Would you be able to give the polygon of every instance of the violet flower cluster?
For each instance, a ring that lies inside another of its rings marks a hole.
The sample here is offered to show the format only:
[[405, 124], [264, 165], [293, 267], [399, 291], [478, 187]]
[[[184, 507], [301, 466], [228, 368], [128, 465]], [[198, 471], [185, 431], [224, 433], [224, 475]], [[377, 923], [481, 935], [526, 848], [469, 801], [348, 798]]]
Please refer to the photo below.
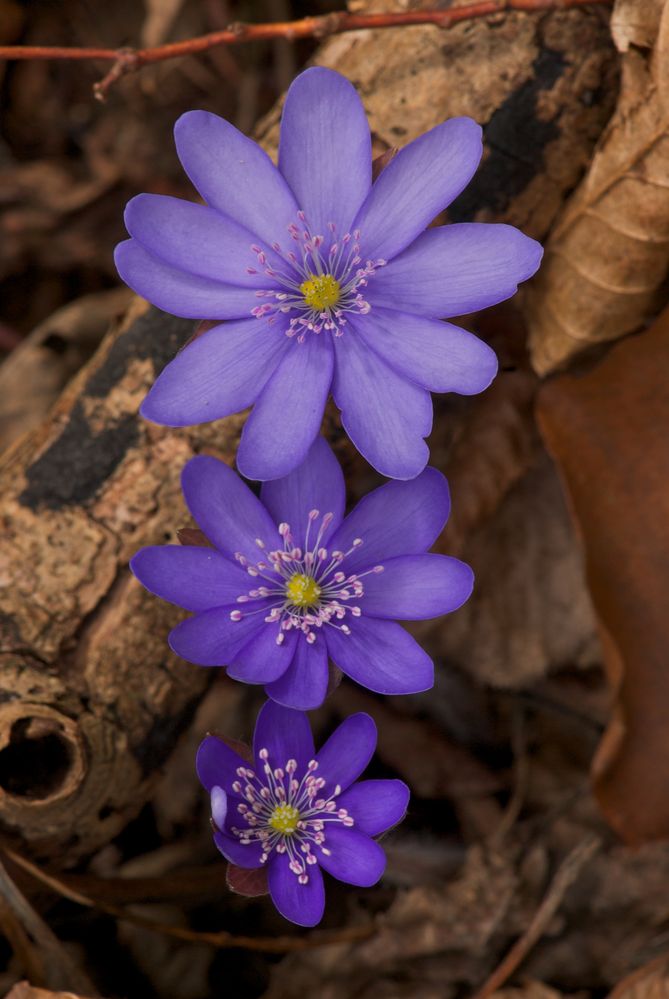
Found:
[[[400, 821], [407, 808], [409, 789], [397, 779], [356, 782], [374, 752], [377, 730], [367, 714], [351, 715], [316, 753], [306, 712], [321, 705], [340, 673], [379, 694], [407, 694], [428, 690], [433, 684], [434, 663], [398, 621], [434, 618], [458, 609], [472, 592], [472, 569], [455, 558], [429, 552], [450, 514], [449, 490], [442, 473], [426, 467], [432, 418], [431, 392], [478, 393], [487, 387], [498, 369], [494, 353], [482, 340], [446, 320], [508, 299], [539, 266], [541, 247], [508, 224], [429, 225], [466, 186], [481, 159], [481, 128], [468, 117], [448, 120], [397, 152], [372, 184], [371, 140], [362, 104], [350, 82], [330, 69], [314, 68], [302, 73], [289, 89], [282, 117], [278, 168], [258, 146], [217, 115], [195, 110], [180, 117], [175, 129], [178, 156], [205, 204], [148, 194], [133, 198], [125, 213], [130, 238], [116, 249], [117, 268], [127, 284], [161, 308], [178, 316], [215, 321], [214, 326], [188, 344], [160, 374], [140, 409], [145, 418], [174, 428], [215, 420], [250, 407], [236, 458], [241, 475], [262, 482], [258, 496], [233, 470], [213, 456], [195, 456], [182, 471], [185, 502], [203, 535], [203, 545], [146, 547], [132, 558], [132, 572], [150, 592], [192, 613], [169, 633], [169, 645], [181, 657], [199, 665], [224, 667], [232, 679], [263, 686], [268, 699], [257, 718], [253, 763], [215, 736], [206, 737], [198, 752], [197, 773], [210, 794], [216, 846], [235, 867], [266, 869], [268, 890], [279, 912], [302, 927], [321, 920], [325, 899], [322, 871], [351, 885], [371, 886], [382, 876], [386, 858], [375, 838]], [[348, 514], [342, 469], [320, 432], [324, 406], [331, 393], [351, 442], [378, 471], [392, 479], [363, 498]]]

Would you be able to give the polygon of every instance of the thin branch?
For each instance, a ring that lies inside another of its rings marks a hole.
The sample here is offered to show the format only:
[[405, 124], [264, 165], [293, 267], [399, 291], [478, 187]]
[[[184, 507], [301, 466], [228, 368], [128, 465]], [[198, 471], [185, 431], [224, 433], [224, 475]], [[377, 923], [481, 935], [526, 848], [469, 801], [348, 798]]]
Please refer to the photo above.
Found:
[[36, 46], [0, 46], [0, 59], [13, 60], [101, 60], [113, 62], [113, 66], [103, 79], [94, 85], [95, 96], [102, 101], [111, 86], [121, 77], [154, 63], [203, 52], [216, 47], [279, 38], [291, 41], [308, 37], [319, 38], [356, 30], [392, 28], [431, 24], [446, 29], [459, 22], [487, 17], [510, 11], [533, 12], [598, 5], [610, 6], [613, 0], [480, 0], [455, 8], [362, 14], [349, 13], [344, 11], [292, 21], [254, 24], [234, 23], [223, 30], [193, 38], [144, 49], [119, 49]]
[[149, 918], [133, 909], [128, 909], [93, 898], [69, 886], [66, 879], [47, 872], [6, 846], [3, 851], [10, 860], [39, 882], [63, 897], [81, 906], [99, 910], [120, 920], [126, 921], [160, 934], [191, 942], [210, 944], [217, 948], [235, 948], [272, 953], [286, 953], [306, 950], [330, 945], [369, 939], [377, 932], [376, 925], [370, 922], [362, 925], [356, 925], [331, 931], [319, 930], [297, 936], [279, 935], [271, 937], [255, 937], [237, 936], [227, 931], [197, 931], [184, 927], [169, 925]]

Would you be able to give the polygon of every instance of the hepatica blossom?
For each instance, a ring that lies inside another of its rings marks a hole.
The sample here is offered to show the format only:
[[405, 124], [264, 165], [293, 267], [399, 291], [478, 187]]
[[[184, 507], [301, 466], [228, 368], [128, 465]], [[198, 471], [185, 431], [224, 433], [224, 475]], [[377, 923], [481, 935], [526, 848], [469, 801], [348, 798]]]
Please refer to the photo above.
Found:
[[254, 764], [250, 764], [215, 736], [206, 737], [197, 755], [197, 771], [203, 785], [210, 792], [215, 843], [223, 855], [235, 865], [249, 869], [267, 866], [269, 894], [281, 915], [302, 926], [316, 926], [324, 911], [324, 884], [320, 868], [340, 881], [365, 888], [376, 883], [384, 873], [385, 854], [374, 838], [403, 819], [409, 799], [409, 788], [400, 780], [371, 780], [354, 783], [368, 764], [376, 745], [376, 726], [364, 712], [348, 717], [316, 754], [308, 718], [303, 714], [267, 701], [259, 714], [254, 735]]
[[351, 440], [370, 463], [390, 478], [411, 479], [424, 469], [429, 454], [424, 440], [433, 422], [430, 391], [470, 394], [484, 390], [496, 373], [495, 353], [475, 336], [442, 319], [476, 311], [508, 298], [537, 269], [542, 252], [539, 244], [504, 224], [456, 224], [425, 230], [431, 221], [463, 190], [477, 168], [482, 151], [480, 126], [467, 117], [448, 120], [401, 149], [372, 185], [370, 134], [362, 105], [351, 83], [334, 71], [313, 67], [300, 75], [288, 91], [281, 126], [278, 169], [258, 146], [224, 120], [205, 111], [188, 112], [176, 122], [177, 154], [205, 205], [146, 193], [131, 200], [124, 216], [131, 238], [116, 249], [116, 263], [121, 276], [135, 290], [165, 311], [189, 318], [224, 320], [188, 345], [162, 372], [143, 404], [142, 415], [160, 424], [183, 426], [212, 420], [254, 406], [243, 432], [238, 455], [239, 469], [251, 479], [268, 480], [284, 476], [301, 462], [318, 433], [326, 399], [331, 391]]
[[395, 619], [432, 618], [456, 609], [470, 596], [473, 578], [471, 569], [459, 560], [426, 552], [441, 531], [449, 513], [448, 483], [436, 469], [428, 468], [412, 481], [387, 483], [364, 497], [348, 516], [344, 518], [345, 488], [341, 469], [326, 441], [319, 435], [301, 466], [284, 478], [263, 483], [259, 500], [228, 465], [210, 456], [196, 456], [183, 468], [182, 483], [187, 506], [214, 548], [171, 545], [143, 548], [131, 561], [132, 571], [149, 591], [196, 614], [175, 627], [168, 638], [173, 650], [189, 661], [206, 666], [227, 666], [229, 676], [248, 683], [265, 684], [269, 697], [291, 708], [309, 709], [322, 704], [328, 686], [328, 657], [353, 680], [381, 694], [402, 694], [424, 691], [433, 685], [433, 661]]

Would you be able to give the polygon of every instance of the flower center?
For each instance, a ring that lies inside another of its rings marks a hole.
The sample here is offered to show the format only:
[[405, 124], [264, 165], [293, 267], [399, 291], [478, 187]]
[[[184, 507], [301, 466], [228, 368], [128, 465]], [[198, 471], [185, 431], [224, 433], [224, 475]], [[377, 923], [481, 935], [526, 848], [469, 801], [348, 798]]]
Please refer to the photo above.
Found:
[[279, 833], [289, 835], [294, 833], [297, 828], [300, 818], [300, 814], [297, 808], [289, 804], [277, 805], [269, 819], [268, 824]]
[[[339, 807], [337, 800], [342, 791], [341, 785], [334, 786], [329, 794], [323, 794], [327, 780], [316, 774], [320, 764], [314, 759], [300, 765], [293, 757], [280, 767], [269, 761], [269, 751], [262, 747], [258, 754], [258, 770], [252, 769], [245, 765], [238, 767], [231, 789], [240, 799], [235, 807], [240, 825], [232, 824], [228, 815], [228, 830], [244, 845], [258, 843], [262, 849], [260, 860], [263, 865], [273, 852], [288, 855], [290, 869], [297, 877], [299, 884], [304, 885], [309, 881], [308, 868], [318, 862], [316, 850], [327, 856], [331, 852], [326, 843], [327, 830], [334, 823], [350, 828], [355, 824], [347, 809]], [[212, 814], [217, 803], [212, 792]]]
[[348, 550], [342, 551], [325, 545], [326, 533], [333, 519], [332, 512], [321, 516], [320, 511], [311, 509], [301, 546], [297, 544], [288, 523], [281, 523], [278, 529], [283, 542], [283, 549], [270, 550], [262, 538], [255, 540], [264, 557], [256, 563], [238, 551], [234, 557], [252, 578], [262, 582], [236, 598], [238, 605], [255, 601], [255, 606], [246, 612], [238, 608], [230, 612], [231, 621], [240, 621], [250, 614], [263, 614], [265, 622], [278, 625], [276, 643], [281, 645], [290, 629], [299, 629], [311, 645], [317, 640], [317, 630], [324, 626], [335, 627], [347, 636], [351, 627], [343, 620], [362, 616], [362, 609], [355, 602], [364, 595], [363, 578], [369, 574], [383, 572], [383, 566], [377, 565], [360, 572], [345, 572], [341, 565], [364, 541], [356, 537]]
[[321, 589], [313, 578], [303, 573], [295, 573], [289, 580], [286, 586], [286, 595], [289, 601], [293, 606], [301, 608], [317, 606], [321, 593]]
[[300, 290], [307, 306], [319, 312], [332, 308], [338, 303], [340, 296], [340, 284], [330, 273], [317, 276], [313, 276], [301, 283]]
[[297, 223], [288, 225], [289, 244], [272, 243], [273, 258], [269, 261], [267, 252], [255, 243], [251, 247], [259, 266], [247, 266], [246, 272], [253, 275], [263, 273], [270, 279], [268, 288], [256, 290], [255, 297], [266, 300], [250, 309], [252, 315], [271, 324], [279, 317], [286, 317], [285, 334], [303, 344], [307, 333], [317, 334], [326, 331], [337, 337], [342, 336], [350, 314], [364, 315], [370, 311], [371, 306], [364, 296], [364, 290], [377, 269], [385, 265], [387, 261], [366, 259], [362, 255], [360, 230], [339, 233], [334, 222], [328, 222], [326, 234], [311, 233], [304, 212], [298, 211]]

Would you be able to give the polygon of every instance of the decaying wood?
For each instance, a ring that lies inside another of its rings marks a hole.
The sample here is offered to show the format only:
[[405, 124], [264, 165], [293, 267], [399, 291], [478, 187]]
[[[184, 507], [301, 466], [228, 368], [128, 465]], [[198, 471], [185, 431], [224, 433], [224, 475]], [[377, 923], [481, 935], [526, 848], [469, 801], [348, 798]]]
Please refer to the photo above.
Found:
[[37, 327], [12, 352], [0, 366], [0, 453], [20, 436], [38, 425], [46, 416], [52, 404], [71, 378], [95, 351], [114, 318], [122, 315], [131, 302], [132, 294], [129, 289], [117, 288], [87, 295], [60, 308]]
[[533, 363], [539, 373], [548, 373], [591, 345], [614, 339], [640, 328], [666, 301], [666, 282], [669, 266], [669, 3], [651, 0], [623, 0], [613, 18], [614, 37], [624, 53], [621, 94], [617, 110], [604, 135], [586, 177], [553, 231], [547, 246], [543, 267], [528, 297], [528, 316]]
[[[176, 539], [175, 531], [188, 523], [179, 488], [180, 468], [193, 453], [204, 449], [232, 463], [243, 415], [208, 426], [173, 432], [141, 421], [136, 410], [155, 374], [192, 332], [192, 325], [137, 305], [65, 392], [45, 423], [11, 448], [0, 467], [3, 538], [0, 565], [0, 827], [29, 853], [63, 866], [108, 841], [143, 804], [157, 768], [170, 751], [206, 686], [208, 673], [175, 659], [164, 640], [179, 612], [144, 593], [126, 569], [129, 556], [143, 544]], [[476, 182], [450, 209], [450, 219], [505, 219], [538, 236], [545, 233], [569, 188], [576, 182], [609, 111], [615, 64], [605, 22], [597, 13], [581, 9], [535, 17], [517, 14], [454, 29], [446, 37], [434, 26], [395, 33], [365, 32], [328, 41], [317, 61], [340, 69], [358, 84], [370, 115], [378, 152], [406, 142], [448, 116], [469, 113], [486, 125], [487, 157]], [[267, 149], [276, 147], [276, 111], [261, 128]], [[340, 451], [350, 464], [356, 461], [338, 433]]]
[[127, 571], [128, 556], [142, 543], [175, 539], [175, 529], [188, 520], [179, 491], [179, 470], [195, 449], [206, 447], [232, 462], [242, 420], [236, 417], [217, 427], [181, 432], [160, 430], [138, 419], [137, 406], [159, 369], [192, 332], [192, 323], [163, 316], [138, 302], [123, 325], [108, 336], [102, 348], [67, 389], [47, 422], [9, 451], [0, 469], [4, 539], [0, 556], [0, 810], [3, 831], [20, 839], [34, 854], [68, 862], [111, 838], [142, 805], [151, 778], [189, 718], [207, 682], [207, 672], [182, 663], [170, 653], [164, 639], [175, 610], [146, 596]]

